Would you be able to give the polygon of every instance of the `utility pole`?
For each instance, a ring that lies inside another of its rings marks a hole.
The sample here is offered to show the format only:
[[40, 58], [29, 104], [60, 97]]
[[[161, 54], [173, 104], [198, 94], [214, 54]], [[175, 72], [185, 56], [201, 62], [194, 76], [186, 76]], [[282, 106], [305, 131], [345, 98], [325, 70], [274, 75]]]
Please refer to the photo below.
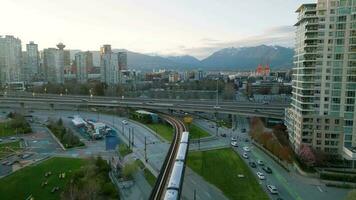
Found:
[[147, 164], [148, 159], [147, 158], [147, 144], [146, 137], [145, 135], [144, 142], [144, 151], [145, 161]]
[[134, 128], [132, 126], [131, 130], [132, 129], [131, 133], [132, 131], [132, 147], [134, 147]]
[[215, 79], [217, 80], [216, 91], [216, 107], [218, 107], [218, 103], [219, 99], [218, 94], [219, 90], [218, 86], [219, 88], [219, 78]]
[[129, 141], [129, 148], [131, 148], [131, 133], [129, 128], [129, 133], [128, 137]]
[[194, 189], [194, 200], [196, 200], [196, 189]]

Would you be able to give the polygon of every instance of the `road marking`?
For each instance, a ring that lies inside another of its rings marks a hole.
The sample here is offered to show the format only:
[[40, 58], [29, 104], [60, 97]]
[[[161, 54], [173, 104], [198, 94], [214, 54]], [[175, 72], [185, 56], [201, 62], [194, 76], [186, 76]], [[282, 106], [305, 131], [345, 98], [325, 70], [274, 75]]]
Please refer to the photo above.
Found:
[[324, 192], [323, 191], [320, 186], [317, 186], [317, 188], [318, 188], [320, 192]]

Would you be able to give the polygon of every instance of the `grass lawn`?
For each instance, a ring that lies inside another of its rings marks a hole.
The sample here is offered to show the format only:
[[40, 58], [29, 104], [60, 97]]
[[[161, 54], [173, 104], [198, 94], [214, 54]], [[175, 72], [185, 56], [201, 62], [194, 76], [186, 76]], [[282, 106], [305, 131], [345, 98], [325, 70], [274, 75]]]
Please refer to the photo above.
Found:
[[149, 184], [153, 187], [154, 187], [155, 183], [157, 178], [146, 168], [145, 168], [143, 172], [144, 172], [144, 175]]
[[146, 124], [147, 126], [161, 136], [161, 137], [170, 142], [173, 140], [173, 127], [170, 125], [166, 123], [158, 123], [154, 124]]
[[196, 125], [192, 124], [189, 127], [189, 131], [190, 139], [195, 139], [202, 138], [210, 136], [210, 134], [206, 131]]
[[[52, 158], [34, 166], [30, 166], [22, 169], [4, 178], [0, 179], [0, 199], [3, 200], [26, 199], [31, 193], [35, 200], [44, 199], [49, 200], [56, 199], [60, 199], [60, 194], [63, 189], [65, 184], [69, 181], [69, 177], [71, 174], [70, 170], [74, 170], [78, 169], [85, 164], [86, 160], [81, 159], [67, 158]], [[67, 176], [63, 179], [59, 179], [58, 175], [61, 172], [65, 172]], [[54, 186], [58, 186], [60, 190], [52, 194], [51, 191]], [[49, 171], [53, 172], [51, 176], [47, 177], [46, 178], [44, 174]], [[48, 185], [41, 187], [41, 183], [44, 181], [48, 181]]]
[[122, 142], [119, 146], [118, 150], [120, 155], [123, 157], [124, 157], [129, 154], [133, 152], [132, 151], [129, 147], [129, 146], [123, 143]]
[[11, 127], [10, 124], [11, 124], [10, 121], [8, 122], [4, 122], [0, 123], [0, 137], [7, 136], [15, 135], [16, 134], [16, 130]]
[[[230, 199], [253, 200], [267, 200], [269, 199], [266, 193], [262, 189], [258, 183], [256, 177], [252, 173], [248, 167], [238, 155], [231, 149], [227, 148], [228, 149], [215, 150], [200, 152], [190, 152], [188, 156], [188, 166], [201, 176], [206, 180], [211, 183], [217, 187]], [[237, 175], [242, 174], [246, 176], [243, 178], [238, 178]]]
[[9, 155], [14, 152], [12, 150], [16, 151], [16, 150], [20, 149], [20, 143], [21, 142], [18, 141], [14, 142], [4, 143], [0, 144], [0, 159], [1, 159]]

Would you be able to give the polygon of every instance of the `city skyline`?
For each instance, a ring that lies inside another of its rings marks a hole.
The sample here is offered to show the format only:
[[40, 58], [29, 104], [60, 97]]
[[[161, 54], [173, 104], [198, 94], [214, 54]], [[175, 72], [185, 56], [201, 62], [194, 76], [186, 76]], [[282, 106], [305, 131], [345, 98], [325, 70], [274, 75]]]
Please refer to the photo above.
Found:
[[[243, 1], [228, 1], [223, 4], [216, 1], [204, 2], [197, 1], [193, 2], [177, 1], [168, 3], [156, 1], [145, 2], [140, 0], [132, 1], [115, 1], [108, 0], [99, 5], [92, 1], [78, 2], [62, 1], [60, 4], [38, 0], [29, 2], [18, 0], [16, 1], [6, 1], [1, 4], [8, 8], [0, 14], [3, 19], [14, 14], [14, 9], [21, 13], [18, 17], [13, 17], [11, 21], [5, 21], [2, 25], [4, 31], [0, 35], [14, 35], [21, 38], [23, 42], [34, 41], [39, 44], [39, 49], [54, 47], [59, 41], [68, 44], [68, 49], [93, 50], [98, 50], [101, 45], [108, 44], [127, 50], [149, 54], [168, 55], [191, 55], [201, 59], [207, 57], [216, 50], [228, 47], [250, 46], [263, 44], [293, 47], [294, 41], [294, 30], [295, 14], [290, 12], [302, 3], [311, 2], [306, 0], [290, 1], [275, 0], [267, 2], [260, 0], [255, 0], [254, 12], [250, 20], [246, 20], [247, 12], [251, 12], [250, 5]], [[250, 23], [256, 20], [263, 20], [264, 23]], [[134, 6], [139, 3], [140, 7]]]

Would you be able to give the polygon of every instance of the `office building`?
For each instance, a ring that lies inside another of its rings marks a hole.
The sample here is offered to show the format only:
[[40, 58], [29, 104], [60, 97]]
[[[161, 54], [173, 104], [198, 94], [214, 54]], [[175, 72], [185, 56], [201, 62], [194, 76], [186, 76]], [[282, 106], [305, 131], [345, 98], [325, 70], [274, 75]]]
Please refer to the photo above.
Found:
[[20, 81], [21, 77], [22, 54], [21, 41], [20, 39], [14, 37], [14, 36], [7, 35], [4, 37], [0, 36], [0, 82], [3, 84], [7, 82], [13, 82]]
[[355, 113], [356, 71], [356, 1], [346, 0], [337, 1], [333, 0], [318, 0], [317, 3], [305, 4], [301, 5], [297, 10], [298, 15], [298, 20], [296, 24], [296, 42], [292, 83], [293, 90], [291, 107], [286, 110], [286, 118], [285, 122], [288, 129], [289, 138], [296, 153], [303, 144], [308, 145], [317, 150], [336, 155], [341, 156], [347, 160], [355, 160], [356, 158], [354, 147], [356, 147], [356, 117]]
[[86, 83], [88, 80], [88, 74], [90, 70], [93, 66], [93, 56], [91, 52], [89, 51], [85, 51], [87, 52], [80, 52], [75, 54], [76, 75], [77, 81], [81, 83]]

